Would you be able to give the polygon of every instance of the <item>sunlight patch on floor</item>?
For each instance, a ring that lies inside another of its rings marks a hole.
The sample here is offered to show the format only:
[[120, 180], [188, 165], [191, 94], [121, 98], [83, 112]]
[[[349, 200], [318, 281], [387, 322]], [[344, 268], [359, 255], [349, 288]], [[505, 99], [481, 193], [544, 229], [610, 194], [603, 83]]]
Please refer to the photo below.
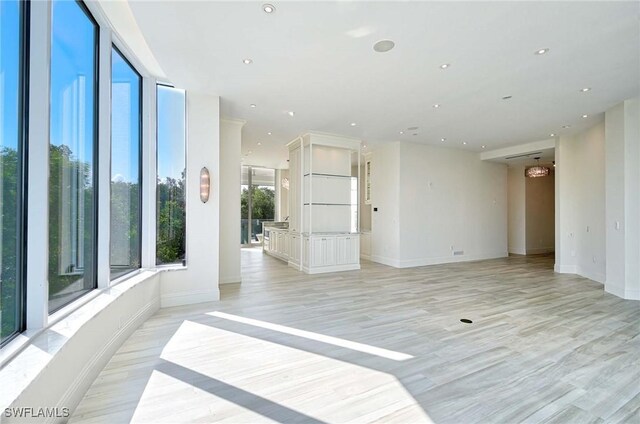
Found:
[[[217, 396], [218, 390], [226, 390], [230, 400], [234, 397], [244, 399], [237, 407], [252, 405], [259, 411], [262, 406], [263, 418], [290, 421], [297, 416], [324, 422], [345, 422], [349, 421], [370, 422], [378, 420], [408, 422], [432, 422], [420, 406], [393, 375], [327, 357], [317, 354], [194, 322], [185, 321], [164, 348], [161, 355], [170, 372], [173, 363], [177, 368], [176, 375], [183, 374], [196, 380], [187, 382], [198, 387], [209, 384], [213, 387], [208, 395], [203, 396], [202, 402], [216, 412], [228, 407], [228, 401]], [[166, 408], [171, 412], [173, 404], [198, 404], [184, 388], [176, 386], [174, 395], [149, 403], [156, 410]], [[143, 409], [148, 394], [174, 390], [154, 386], [167, 384], [166, 380], [157, 378], [149, 382], [140, 404]], [[279, 414], [283, 414], [283, 419], [278, 419]]]
[[343, 339], [281, 325], [221, 312], [215, 311], [206, 314], [208, 315], [237, 322], [287, 334], [337, 346], [397, 361], [403, 361], [414, 357], [403, 353]]

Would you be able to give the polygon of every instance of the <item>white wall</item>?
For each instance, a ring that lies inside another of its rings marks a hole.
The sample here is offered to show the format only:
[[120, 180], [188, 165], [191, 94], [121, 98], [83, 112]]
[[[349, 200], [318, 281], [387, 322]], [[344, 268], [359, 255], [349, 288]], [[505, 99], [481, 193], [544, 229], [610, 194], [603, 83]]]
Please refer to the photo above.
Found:
[[220, 255], [219, 280], [220, 284], [237, 282], [241, 282], [240, 241], [240, 222], [241, 151], [242, 129], [246, 121], [238, 120], [220, 119], [220, 126]]
[[558, 138], [556, 148], [556, 264], [554, 269], [558, 272], [575, 273], [599, 282], [604, 282], [606, 266], [605, 223], [605, 135], [604, 121], [585, 131], [573, 136], [562, 136]]
[[605, 115], [606, 151], [606, 240], [607, 262], [605, 290], [618, 296], [630, 299], [640, 299], [640, 199], [640, 123], [639, 98], [634, 98], [623, 102], [608, 110]]
[[[161, 273], [161, 305], [164, 307], [219, 300], [218, 281], [219, 277], [220, 209], [220, 136], [219, 97], [187, 91], [187, 150], [186, 203], [186, 241], [187, 267], [170, 272]], [[209, 201], [205, 204], [200, 201], [199, 179], [200, 171], [203, 166], [208, 167], [211, 178], [211, 191]]]
[[508, 169], [508, 252], [513, 254], [526, 255], [526, 185], [524, 173], [525, 171], [524, 166], [510, 166]]
[[[400, 143], [400, 185], [393, 188], [400, 191], [400, 267], [420, 266], [429, 264], [493, 258], [507, 256], [507, 165], [480, 160], [478, 153], [411, 143]], [[463, 251], [463, 255], [455, 256], [453, 251]], [[373, 166], [379, 166], [376, 160]]]
[[552, 171], [549, 176], [534, 178], [525, 178], [525, 200], [526, 254], [535, 254], [550, 253], [554, 251], [555, 241], [555, 172]]
[[377, 262], [393, 266], [399, 266], [400, 256], [400, 214], [399, 210], [400, 198], [400, 142], [394, 142], [383, 145], [373, 153], [371, 168], [371, 185], [372, 209], [371, 232], [371, 260]]

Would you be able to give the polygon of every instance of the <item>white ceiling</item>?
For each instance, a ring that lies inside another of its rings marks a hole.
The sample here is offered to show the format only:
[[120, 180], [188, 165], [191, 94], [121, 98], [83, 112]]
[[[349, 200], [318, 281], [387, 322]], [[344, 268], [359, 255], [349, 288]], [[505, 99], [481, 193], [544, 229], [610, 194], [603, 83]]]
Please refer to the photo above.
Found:
[[[548, 138], [549, 133], [563, 134], [579, 131], [602, 119], [602, 112], [617, 103], [640, 93], [640, 2], [274, 2], [276, 13], [264, 14], [260, 2], [132, 1], [130, 7], [144, 37], [167, 77], [176, 85], [220, 95], [223, 116], [248, 120], [243, 132], [243, 155], [252, 150], [243, 163], [273, 167], [287, 167], [285, 144], [301, 132], [316, 130], [363, 138], [369, 149], [382, 142], [405, 140], [480, 151], [483, 144], [489, 149]], [[371, 46], [380, 39], [392, 39], [397, 46], [388, 53], [375, 53]], [[542, 47], [551, 49], [542, 56], [533, 53]], [[245, 57], [254, 60], [251, 65], [242, 64]], [[450, 68], [443, 70], [438, 66], [450, 62]], [[579, 92], [584, 86], [593, 88], [587, 93]], [[511, 94], [511, 100], [500, 99]]]

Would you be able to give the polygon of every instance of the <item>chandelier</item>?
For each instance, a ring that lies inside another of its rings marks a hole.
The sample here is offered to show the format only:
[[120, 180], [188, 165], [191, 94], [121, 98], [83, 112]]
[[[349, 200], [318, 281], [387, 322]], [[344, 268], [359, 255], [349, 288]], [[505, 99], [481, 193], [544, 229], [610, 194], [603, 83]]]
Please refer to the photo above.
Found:
[[550, 168], [542, 166], [540, 166], [539, 161], [540, 157], [536, 157], [535, 159], [537, 160], [537, 165], [526, 169], [525, 172], [525, 176], [530, 178], [534, 178], [548, 176], [550, 172]]

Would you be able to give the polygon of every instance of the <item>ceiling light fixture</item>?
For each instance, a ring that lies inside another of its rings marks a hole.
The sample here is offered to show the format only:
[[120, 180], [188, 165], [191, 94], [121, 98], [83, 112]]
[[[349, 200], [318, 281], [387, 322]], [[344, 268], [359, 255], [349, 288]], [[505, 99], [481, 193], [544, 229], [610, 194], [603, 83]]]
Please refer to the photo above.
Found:
[[440, 140], [441, 142], [445, 142], [446, 140], [446, 138], [441, 138]]
[[250, 150], [249, 149], [248, 154], [252, 154], [252, 150]]
[[381, 40], [377, 42], [376, 42], [373, 47], [374, 51], [381, 53], [387, 52], [394, 48], [395, 44], [392, 40]]
[[293, 117], [295, 114], [295, 112], [293, 111], [289, 111], [288, 114], [289, 116]]
[[591, 88], [590, 87], [587, 87], [583, 88], [579, 91], [583, 92], [587, 92], [591, 90]]
[[569, 128], [572, 126], [570, 125], [563, 125], [562, 128], [565, 129]]
[[543, 48], [545, 49], [540, 49], [536, 51], [535, 52], [536, 55], [541, 55], [546, 54], [549, 50], [549, 48]]
[[550, 172], [550, 170], [548, 167], [540, 166], [539, 162], [540, 158], [541, 157], [536, 157], [537, 165], [526, 169], [525, 172], [525, 177], [532, 178], [534, 178], [548, 176]]
[[582, 117], [582, 118], [586, 118], [589, 116], [587, 114], [583, 114]]
[[357, 124], [354, 122], [350, 123], [350, 126], [355, 127]]
[[274, 6], [270, 4], [264, 4], [262, 7], [264, 12], [268, 14], [270, 14], [274, 12], [276, 10]]
[[256, 104], [250, 104], [251, 109], [252, 108], [256, 108]]
[[451, 66], [450, 64], [446, 63], [441, 65], [440, 66], [441, 69], [446, 69]]
[[404, 131], [400, 131], [399, 134], [402, 135], [404, 134]]
[[502, 100], [508, 100], [512, 98], [512, 96], [510, 95], [506, 95], [508, 96], [504, 96], [503, 95]]
[[263, 144], [261, 142], [257, 142], [257, 145], [260, 146]]
[[433, 107], [435, 108], [439, 108], [440, 106], [440, 104], [434, 104]]
[[251, 64], [253, 63], [252, 59], [248, 58], [247, 58], [243, 60], [243, 63], [247, 65]]
[[363, 144], [363, 148], [366, 149], [367, 147], [366, 143], [364, 146]]
[[552, 133], [548, 136], [552, 137], [555, 137], [555, 133]]
[[482, 145], [481, 148], [484, 149], [486, 148], [486, 145]]
[[270, 136], [271, 134], [272, 136], [272, 132], [271, 132], [266, 133]]
[[464, 145], [465, 145], [468, 143], [466, 142], [461, 143]]

